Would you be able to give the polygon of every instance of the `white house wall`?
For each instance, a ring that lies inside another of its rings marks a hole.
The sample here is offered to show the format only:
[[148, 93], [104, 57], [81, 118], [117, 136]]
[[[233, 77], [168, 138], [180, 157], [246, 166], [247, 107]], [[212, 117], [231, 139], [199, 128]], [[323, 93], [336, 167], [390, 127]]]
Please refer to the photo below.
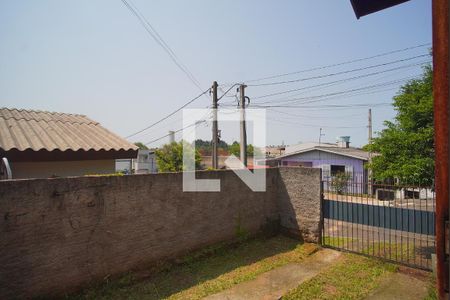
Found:
[[305, 152], [287, 157], [281, 158], [280, 165], [295, 166], [300, 162], [305, 163], [312, 163], [313, 168], [322, 168], [322, 176], [325, 181], [330, 180], [330, 171], [331, 165], [338, 165], [345, 166], [346, 173], [350, 175], [354, 184], [361, 186], [366, 181], [364, 169], [364, 160], [337, 154], [315, 150]]

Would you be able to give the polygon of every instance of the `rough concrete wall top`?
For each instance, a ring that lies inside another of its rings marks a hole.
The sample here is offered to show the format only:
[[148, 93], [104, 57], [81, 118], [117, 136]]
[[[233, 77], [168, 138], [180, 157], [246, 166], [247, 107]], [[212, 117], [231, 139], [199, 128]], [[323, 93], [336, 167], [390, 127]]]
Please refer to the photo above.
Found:
[[281, 219], [281, 226], [286, 229], [291, 233], [297, 235], [305, 241], [319, 243], [321, 235], [321, 170], [316, 168], [288, 167], [279, 167], [279, 182], [278, 186], [279, 208]]

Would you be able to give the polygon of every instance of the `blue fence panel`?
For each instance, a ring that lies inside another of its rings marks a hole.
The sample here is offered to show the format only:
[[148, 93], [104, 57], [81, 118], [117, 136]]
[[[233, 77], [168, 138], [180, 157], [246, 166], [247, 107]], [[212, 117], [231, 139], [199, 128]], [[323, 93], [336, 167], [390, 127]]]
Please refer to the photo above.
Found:
[[323, 213], [325, 218], [353, 223], [390, 229], [428, 235], [435, 235], [435, 213], [431, 211], [417, 210], [407, 208], [403, 208], [365, 204], [330, 200], [323, 200]]

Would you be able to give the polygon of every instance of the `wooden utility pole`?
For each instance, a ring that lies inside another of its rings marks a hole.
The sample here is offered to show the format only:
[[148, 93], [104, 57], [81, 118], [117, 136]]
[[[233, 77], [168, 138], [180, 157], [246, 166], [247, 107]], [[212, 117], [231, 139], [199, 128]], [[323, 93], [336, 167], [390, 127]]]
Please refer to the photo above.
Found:
[[[369, 107], [368, 114], [368, 144], [371, 145], [372, 143], [372, 112], [370, 108]], [[372, 185], [372, 172], [371, 168], [369, 168], [367, 169], [368, 181], [368, 194], [371, 195], [373, 194]], [[368, 157], [368, 161], [369, 165], [371, 164], [372, 160], [372, 153], [370, 148], [369, 147]]]
[[245, 100], [246, 102], [245, 91], [246, 85], [242, 84], [241, 84], [239, 88], [240, 96], [240, 109], [241, 107], [240, 114], [240, 159], [245, 166], [247, 166], [247, 138], [246, 134], [245, 113]]
[[212, 87], [213, 113], [212, 134], [212, 168], [214, 169], [218, 169], [218, 127], [217, 114], [218, 102], [217, 91], [218, 85], [216, 81], [214, 81]]
[[[448, 228], [450, 211], [450, 177], [449, 173], [450, 163], [449, 128], [450, 124], [449, 81], [449, 33], [450, 29], [449, 16], [449, 0], [432, 0], [433, 54], [433, 84], [435, 147], [435, 182], [436, 206], [435, 221], [436, 243], [436, 268], [438, 295], [440, 300], [447, 299], [450, 285], [450, 268], [448, 248], [449, 239], [449, 232]], [[374, 12], [406, 1], [407, 0], [380, 0], [376, 1], [356, 0], [352, 0], [351, 2], [356, 14], [357, 18]]]
[[439, 299], [448, 299], [449, 283], [450, 278], [449, 273], [448, 244], [449, 238], [448, 234], [449, 214], [449, 197], [450, 193], [449, 182], [449, 132], [450, 109], [449, 98], [449, 0], [432, 0], [432, 7], [433, 35], [433, 87], [434, 109], [435, 151], [435, 177], [436, 209], [436, 247], [437, 269], [437, 282]]

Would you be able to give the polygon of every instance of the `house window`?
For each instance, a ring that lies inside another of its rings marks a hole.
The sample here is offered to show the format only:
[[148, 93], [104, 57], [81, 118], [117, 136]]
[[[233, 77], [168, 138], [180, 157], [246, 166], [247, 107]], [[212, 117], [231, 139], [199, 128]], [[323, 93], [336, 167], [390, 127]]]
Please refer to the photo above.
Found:
[[331, 176], [336, 176], [336, 174], [341, 173], [345, 173], [346, 170], [344, 165], [331, 165]]

